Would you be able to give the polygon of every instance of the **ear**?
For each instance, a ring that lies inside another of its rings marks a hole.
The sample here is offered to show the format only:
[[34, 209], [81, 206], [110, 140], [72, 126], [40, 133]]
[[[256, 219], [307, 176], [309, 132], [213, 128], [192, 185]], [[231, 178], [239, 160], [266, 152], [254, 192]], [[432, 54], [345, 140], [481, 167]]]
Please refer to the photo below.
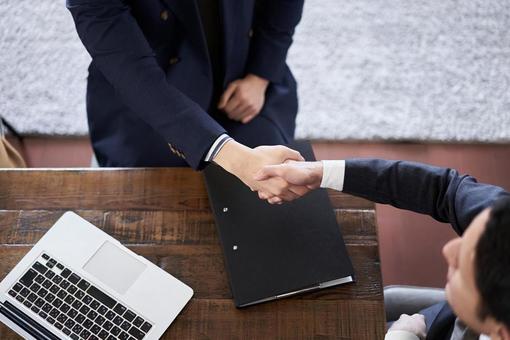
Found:
[[492, 340], [510, 340], [510, 328], [501, 323], [498, 323], [498, 324], [493, 332], [491, 333], [490, 338]]

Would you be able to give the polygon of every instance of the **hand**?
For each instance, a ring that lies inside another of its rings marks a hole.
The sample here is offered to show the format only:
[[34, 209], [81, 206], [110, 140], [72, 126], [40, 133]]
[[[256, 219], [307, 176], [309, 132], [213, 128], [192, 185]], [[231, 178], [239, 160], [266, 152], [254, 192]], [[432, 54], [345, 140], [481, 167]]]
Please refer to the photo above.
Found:
[[388, 331], [393, 331], [398, 330], [407, 331], [417, 336], [421, 339], [425, 339], [426, 335], [426, 328], [425, 317], [420, 314], [415, 314], [411, 316], [406, 314], [402, 314], [398, 320], [394, 322]]
[[283, 146], [262, 146], [251, 149], [232, 140], [225, 144], [218, 154], [214, 159], [215, 162], [227, 171], [233, 174], [254, 191], [259, 191], [267, 193], [272, 196], [277, 196], [287, 200], [291, 200], [303, 195], [302, 188], [291, 185], [283, 179], [275, 177], [259, 181], [254, 180], [255, 174], [263, 167], [267, 165], [280, 164], [288, 160], [303, 161], [304, 159], [298, 152]]
[[264, 105], [265, 97], [265, 92], [269, 82], [265, 79], [249, 73], [245, 78], [239, 79], [231, 82], [221, 97], [218, 105], [218, 109], [223, 110], [230, 119], [241, 122], [245, 124], [249, 122], [258, 115]]
[[[304, 162], [286, 161], [285, 164], [272, 165], [266, 166], [257, 173], [255, 180], [260, 181], [266, 180], [270, 178], [281, 178], [291, 185], [301, 187], [301, 193], [305, 194], [309, 191], [318, 188], [322, 180], [323, 170], [322, 162]], [[276, 196], [272, 196], [265, 192], [259, 192], [259, 198], [268, 200], [269, 203], [281, 203], [283, 198]]]

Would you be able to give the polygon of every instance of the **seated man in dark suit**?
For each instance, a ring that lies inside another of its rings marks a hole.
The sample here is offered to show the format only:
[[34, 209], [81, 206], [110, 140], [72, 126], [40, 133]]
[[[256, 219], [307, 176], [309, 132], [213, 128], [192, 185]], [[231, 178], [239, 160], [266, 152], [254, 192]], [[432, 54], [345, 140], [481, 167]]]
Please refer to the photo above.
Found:
[[[442, 340], [479, 339], [488, 335], [493, 339], [510, 340], [510, 194], [500, 187], [479, 183], [471, 176], [461, 175], [455, 170], [435, 167], [418, 163], [369, 159], [354, 159], [343, 161], [297, 162], [268, 166], [261, 170], [256, 179], [261, 180], [278, 177], [293, 185], [303, 186], [303, 191], [323, 187], [328, 187], [377, 202], [429, 215], [441, 222], [448, 222], [460, 236], [444, 245], [443, 253], [448, 265], [448, 282], [445, 288], [447, 302], [433, 306], [423, 311], [423, 315], [403, 316], [392, 325], [385, 339], [415, 340], [420, 339]], [[259, 192], [260, 197], [272, 203], [280, 203], [287, 199], [265, 192]]]
[[296, 153], [279, 148], [248, 149], [261, 145], [278, 145], [286, 143], [293, 139], [297, 109], [296, 82], [286, 63], [287, 52], [292, 42], [292, 36], [302, 14], [304, 0], [68, 0], [66, 4], [72, 15], [80, 38], [92, 58], [89, 70], [87, 93], [87, 110], [90, 134], [94, 151], [100, 165], [116, 167], [159, 166], [190, 166], [198, 170], [214, 159], [225, 144], [230, 143], [218, 164], [233, 173], [248, 185], [259, 185], [250, 180], [257, 166], [296, 157]]

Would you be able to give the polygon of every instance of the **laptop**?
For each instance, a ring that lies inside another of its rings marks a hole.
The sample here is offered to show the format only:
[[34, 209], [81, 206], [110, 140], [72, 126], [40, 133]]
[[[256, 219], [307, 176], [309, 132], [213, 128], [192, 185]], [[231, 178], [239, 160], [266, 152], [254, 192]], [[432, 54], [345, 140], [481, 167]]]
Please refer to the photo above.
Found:
[[159, 339], [193, 295], [192, 289], [152, 263], [123, 246], [117, 241], [73, 212], [66, 212], [0, 283], [0, 320], [25, 339], [129, 339]]
[[[314, 190], [298, 200], [280, 205], [271, 205], [262, 200], [239, 180], [216, 165], [209, 165], [204, 171], [210, 201], [222, 245], [234, 301], [237, 307], [245, 307], [302, 293], [308, 292], [354, 281], [354, 271], [343, 240], [340, 227], [337, 223], [326, 189]], [[316, 160], [309, 142], [300, 142], [288, 146], [299, 151], [308, 160]]]

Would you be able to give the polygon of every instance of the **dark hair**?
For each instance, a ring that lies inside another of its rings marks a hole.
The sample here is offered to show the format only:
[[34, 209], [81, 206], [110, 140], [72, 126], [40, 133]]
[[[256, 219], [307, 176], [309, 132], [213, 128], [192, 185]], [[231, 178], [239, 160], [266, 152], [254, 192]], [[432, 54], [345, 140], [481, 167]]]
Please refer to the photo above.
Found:
[[510, 329], [510, 197], [505, 197], [495, 202], [491, 208], [490, 215], [485, 230], [480, 237], [476, 247], [475, 264], [475, 278], [477, 287], [481, 295], [481, 301], [478, 307], [478, 315], [481, 320], [485, 320], [489, 316], [502, 323]]

